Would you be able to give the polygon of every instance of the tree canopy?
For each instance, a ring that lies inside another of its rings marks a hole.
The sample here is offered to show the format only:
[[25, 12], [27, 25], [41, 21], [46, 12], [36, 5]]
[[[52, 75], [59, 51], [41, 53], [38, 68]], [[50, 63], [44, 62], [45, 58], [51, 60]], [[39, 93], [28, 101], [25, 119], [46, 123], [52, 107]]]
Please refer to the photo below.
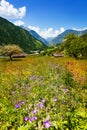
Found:
[[61, 46], [60, 49], [61, 50], [65, 52], [66, 52], [67, 55], [73, 57], [77, 58], [78, 57], [83, 56], [87, 56], [87, 42], [80, 37], [75, 35], [76, 34], [71, 34], [67, 35], [64, 39], [64, 41]]
[[23, 51], [19, 46], [14, 44], [15, 45], [6, 45], [0, 46], [0, 55], [7, 56], [11, 57], [10, 58], [11, 61], [12, 59], [12, 55], [15, 54], [23, 53]]

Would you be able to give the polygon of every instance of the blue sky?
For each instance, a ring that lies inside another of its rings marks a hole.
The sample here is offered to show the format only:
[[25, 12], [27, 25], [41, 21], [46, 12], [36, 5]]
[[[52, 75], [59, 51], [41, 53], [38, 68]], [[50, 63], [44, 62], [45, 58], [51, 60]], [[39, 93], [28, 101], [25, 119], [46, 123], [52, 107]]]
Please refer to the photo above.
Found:
[[38, 33], [45, 38], [51, 37], [55, 37], [56, 36], [62, 32], [66, 29], [82, 29], [87, 28], [87, 0], [0, 0], [0, 16], [1, 16], [9, 20], [15, 24], [18, 25], [23, 25], [29, 27], [29, 28], [34, 30]]

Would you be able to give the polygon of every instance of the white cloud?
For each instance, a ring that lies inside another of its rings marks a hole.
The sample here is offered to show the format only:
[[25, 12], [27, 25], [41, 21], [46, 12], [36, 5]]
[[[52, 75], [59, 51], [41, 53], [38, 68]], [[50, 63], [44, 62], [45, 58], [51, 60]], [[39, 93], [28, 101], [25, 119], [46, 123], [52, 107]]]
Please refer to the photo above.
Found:
[[18, 8], [16, 8], [11, 4], [5, 0], [1, 0], [0, 3], [0, 16], [5, 18], [12, 19], [19, 18], [23, 18], [25, 16], [26, 12], [26, 7], [25, 6], [17, 9]]
[[60, 30], [61, 33], [65, 31], [64, 27], [61, 27]]
[[73, 30], [80, 31], [84, 30], [80, 28], [75, 28], [74, 26]]
[[79, 31], [83, 31], [87, 29], [87, 28], [75, 28], [74, 26], [73, 30]]
[[83, 30], [86, 30], [87, 28], [83, 28]]
[[54, 30], [54, 29], [50, 27], [51, 28], [41, 30], [38, 26], [35, 26], [29, 25], [28, 28], [35, 31], [41, 36], [46, 39], [47, 38], [51, 37], [55, 37], [65, 31], [65, 30], [62, 26], [60, 29], [56, 30]]
[[20, 20], [18, 20], [13, 23], [18, 26], [24, 25], [24, 22]]
[[40, 28], [37, 26], [35, 26], [29, 25], [28, 28], [37, 32], [37, 33], [40, 32]]

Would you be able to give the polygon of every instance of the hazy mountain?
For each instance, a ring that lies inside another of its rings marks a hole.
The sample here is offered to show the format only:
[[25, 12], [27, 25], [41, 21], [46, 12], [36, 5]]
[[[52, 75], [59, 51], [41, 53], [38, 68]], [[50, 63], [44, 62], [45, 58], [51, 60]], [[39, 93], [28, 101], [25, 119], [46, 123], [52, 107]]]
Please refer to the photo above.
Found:
[[5, 44], [16, 44], [20, 46], [25, 52], [29, 53], [31, 51], [29, 50], [34, 50], [41, 49], [41, 50], [47, 47], [46, 46], [46, 45], [39, 40], [38, 40], [29, 33], [30, 32], [18, 26], [16, 26], [12, 23], [5, 19], [1, 17], [0, 18], [0, 45]]
[[55, 38], [51, 37], [47, 37], [49, 38], [46, 38], [47, 42], [49, 43]]
[[37, 39], [42, 42], [46, 45], [48, 45], [48, 42], [35, 31], [30, 29], [26, 27], [21, 26], [23, 27], [21, 28], [23, 28], [30, 32], [31, 35]]
[[53, 39], [50, 43], [54, 44], [58, 44], [63, 42], [64, 37], [71, 33], [75, 33], [73, 34], [80, 36], [87, 33], [87, 30], [82, 31], [78, 31], [70, 29], [66, 30], [62, 33]]
[[33, 30], [28, 31], [30, 32], [32, 36], [33, 36], [37, 39], [41, 41], [45, 44], [48, 45], [48, 42], [37, 33]]

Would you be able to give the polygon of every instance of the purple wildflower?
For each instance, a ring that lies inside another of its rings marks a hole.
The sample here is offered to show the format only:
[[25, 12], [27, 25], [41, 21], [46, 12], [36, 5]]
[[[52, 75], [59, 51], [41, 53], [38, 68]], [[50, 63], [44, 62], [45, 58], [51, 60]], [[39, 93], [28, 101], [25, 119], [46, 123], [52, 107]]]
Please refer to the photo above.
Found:
[[44, 99], [42, 99], [42, 103], [45, 103], [47, 101]]
[[21, 101], [20, 103], [16, 103], [15, 106], [15, 108], [19, 108], [21, 105], [25, 104], [25, 101]]
[[20, 103], [21, 105], [25, 104], [25, 101], [21, 101]]
[[32, 121], [37, 120], [37, 117], [35, 116], [33, 118], [32, 116], [29, 120], [31, 121], [29, 122], [34, 122]]
[[35, 119], [33, 120], [37, 120], [37, 116], [32, 117]]
[[52, 125], [51, 124], [47, 119], [44, 123], [44, 127], [47, 128], [48, 128]]
[[66, 116], [62, 116], [62, 119], [66, 118], [64, 117]]
[[24, 117], [24, 120], [25, 122], [29, 120], [29, 118], [28, 117]]
[[31, 114], [35, 114], [39, 111], [35, 110], [31, 112], [33, 113]]
[[15, 104], [15, 108], [19, 108], [20, 107], [20, 103], [16, 103], [18, 104]]
[[29, 77], [31, 78], [29, 79], [35, 79], [35, 76], [33, 75]]
[[63, 90], [64, 91], [66, 91], [68, 89], [64, 87]]
[[45, 106], [41, 103], [40, 103], [38, 104], [37, 104], [41, 109]]
[[29, 120], [30, 120], [31, 123], [33, 120], [34, 120], [32, 116]]
[[57, 98], [52, 99], [54, 100], [55, 103], [57, 100]]

